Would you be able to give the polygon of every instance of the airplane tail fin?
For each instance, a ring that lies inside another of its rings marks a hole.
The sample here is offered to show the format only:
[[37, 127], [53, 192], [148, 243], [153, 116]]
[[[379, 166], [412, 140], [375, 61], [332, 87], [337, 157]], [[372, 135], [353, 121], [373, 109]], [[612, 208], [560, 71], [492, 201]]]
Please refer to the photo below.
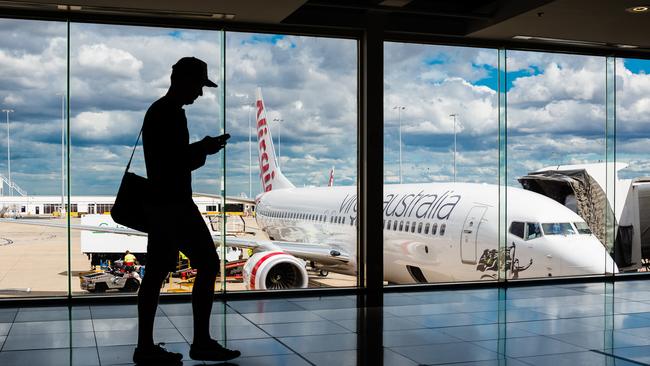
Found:
[[330, 171], [328, 185], [328, 187], [330, 187], [334, 186], [334, 167], [332, 167]]
[[262, 187], [262, 191], [266, 192], [275, 189], [293, 188], [295, 187], [282, 173], [278, 164], [278, 160], [276, 156], [270, 129], [267, 119], [265, 107], [262, 96], [261, 90], [258, 86], [256, 98], [256, 116], [257, 126], [258, 148], [258, 157], [260, 172], [260, 176]]

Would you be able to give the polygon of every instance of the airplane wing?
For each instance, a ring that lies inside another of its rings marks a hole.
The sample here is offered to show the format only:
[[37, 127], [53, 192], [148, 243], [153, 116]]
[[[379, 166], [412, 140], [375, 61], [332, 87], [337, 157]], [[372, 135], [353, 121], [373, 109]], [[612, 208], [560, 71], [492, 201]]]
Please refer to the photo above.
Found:
[[[258, 251], [281, 251], [299, 258], [309, 261], [314, 261], [326, 265], [332, 265], [348, 263], [351, 259], [351, 255], [332, 245], [302, 242], [295, 242], [272, 240], [263, 240], [255, 238], [250, 238], [226, 236], [225, 241], [226, 246], [257, 250]], [[74, 230], [81, 230], [139, 236], [147, 236], [146, 233], [127, 228], [118, 228], [103, 226], [83, 225], [71, 224], [70, 228]], [[8, 223], [49, 227], [64, 228], [68, 227], [66, 223], [58, 222], [47, 222], [51, 220], [37, 219], [0, 219], [0, 223]], [[215, 243], [220, 244], [224, 243], [221, 235], [213, 235], [212, 237]]]
[[[119, 228], [103, 226], [85, 225], [71, 224], [70, 229], [98, 232], [113, 233], [118, 234], [140, 236], [147, 236], [146, 233], [127, 228]], [[66, 223], [60, 222], [47, 222], [51, 220], [43, 219], [0, 219], [0, 223], [7, 223], [40, 226], [59, 228], [65, 229], [69, 226]]]
[[[229, 196], [225, 196], [226, 201], [236, 203], [251, 204], [255, 204], [255, 199], [251, 198], [237, 197]], [[205, 197], [209, 198], [222, 199], [223, 197], [219, 195], [215, 194], [207, 193], [196, 192], [191, 195], [194, 197]]]
[[[272, 240], [262, 240], [254, 238], [247, 238], [226, 236], [225, 241], [226, 246], [266, 251], [281, 251], [294, 256], [305, 260], [318, 262], [322, 264], [331, 265], [341, 264], [349, 262], [351, 258], [350, 254], [342, 251], [336, 247], [324, 244], [319, 244], [303, 242], [295, 242]], [[222, 244], [223, 238], [217, 235], [213, 237], [215, 243]]]

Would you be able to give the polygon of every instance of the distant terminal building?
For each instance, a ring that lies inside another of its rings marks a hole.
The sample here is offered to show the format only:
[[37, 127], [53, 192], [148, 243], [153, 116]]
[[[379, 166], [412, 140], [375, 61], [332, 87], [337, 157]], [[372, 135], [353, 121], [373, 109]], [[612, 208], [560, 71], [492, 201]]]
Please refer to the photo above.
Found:
[[[53, 195], [33, 196], [0, 196], [0, 212], [4, 212], [19, 216], [57, 216], [61, 215], [62, 201], [62, 197]], [[67, 197], [64, 199], [65, 211], [70, 212], [71, 216], [81, 216], [87, 214], [109, 214], [115, 201], [115, 196], [70, 196], [70, 208], [67, 207]], [[225, 211], [232, 214], [252, 214], [254, 211], [254, 205], [234, 199], [228, 198], [224, 206], [222, 206], [222, 199], [217, 196], [211, 196], [211, 197], [196, 195], [193, 199], [200, 211], [206, 214], [213, 214]], [[162, 197], [160, 201], [164, 202], [166, 198]]]

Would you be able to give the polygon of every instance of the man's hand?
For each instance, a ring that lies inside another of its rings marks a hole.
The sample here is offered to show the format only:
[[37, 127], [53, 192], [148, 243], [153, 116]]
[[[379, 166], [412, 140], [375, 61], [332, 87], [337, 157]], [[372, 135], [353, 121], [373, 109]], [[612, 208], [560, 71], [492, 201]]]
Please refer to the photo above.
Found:
[[204, 151], [209, 155], [214, 154], [221, 150], [226, 144], [228, 139], [230, 138], [230, 134], [225, 134], [220, 136], [215, 137], [209, 136], [204, 137], [201, 141]]

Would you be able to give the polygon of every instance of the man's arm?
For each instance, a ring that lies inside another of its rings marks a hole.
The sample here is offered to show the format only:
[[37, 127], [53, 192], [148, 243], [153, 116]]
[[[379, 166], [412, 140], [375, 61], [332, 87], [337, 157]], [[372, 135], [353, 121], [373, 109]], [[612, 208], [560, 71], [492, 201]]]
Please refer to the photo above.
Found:
[[192, 143], [189, 146], [189, 154], [188, 154], [190, 170], [194, 170], [202, 167], [205, 163], [207, 155], [208, 155], [203, 146], [203, 140]]

